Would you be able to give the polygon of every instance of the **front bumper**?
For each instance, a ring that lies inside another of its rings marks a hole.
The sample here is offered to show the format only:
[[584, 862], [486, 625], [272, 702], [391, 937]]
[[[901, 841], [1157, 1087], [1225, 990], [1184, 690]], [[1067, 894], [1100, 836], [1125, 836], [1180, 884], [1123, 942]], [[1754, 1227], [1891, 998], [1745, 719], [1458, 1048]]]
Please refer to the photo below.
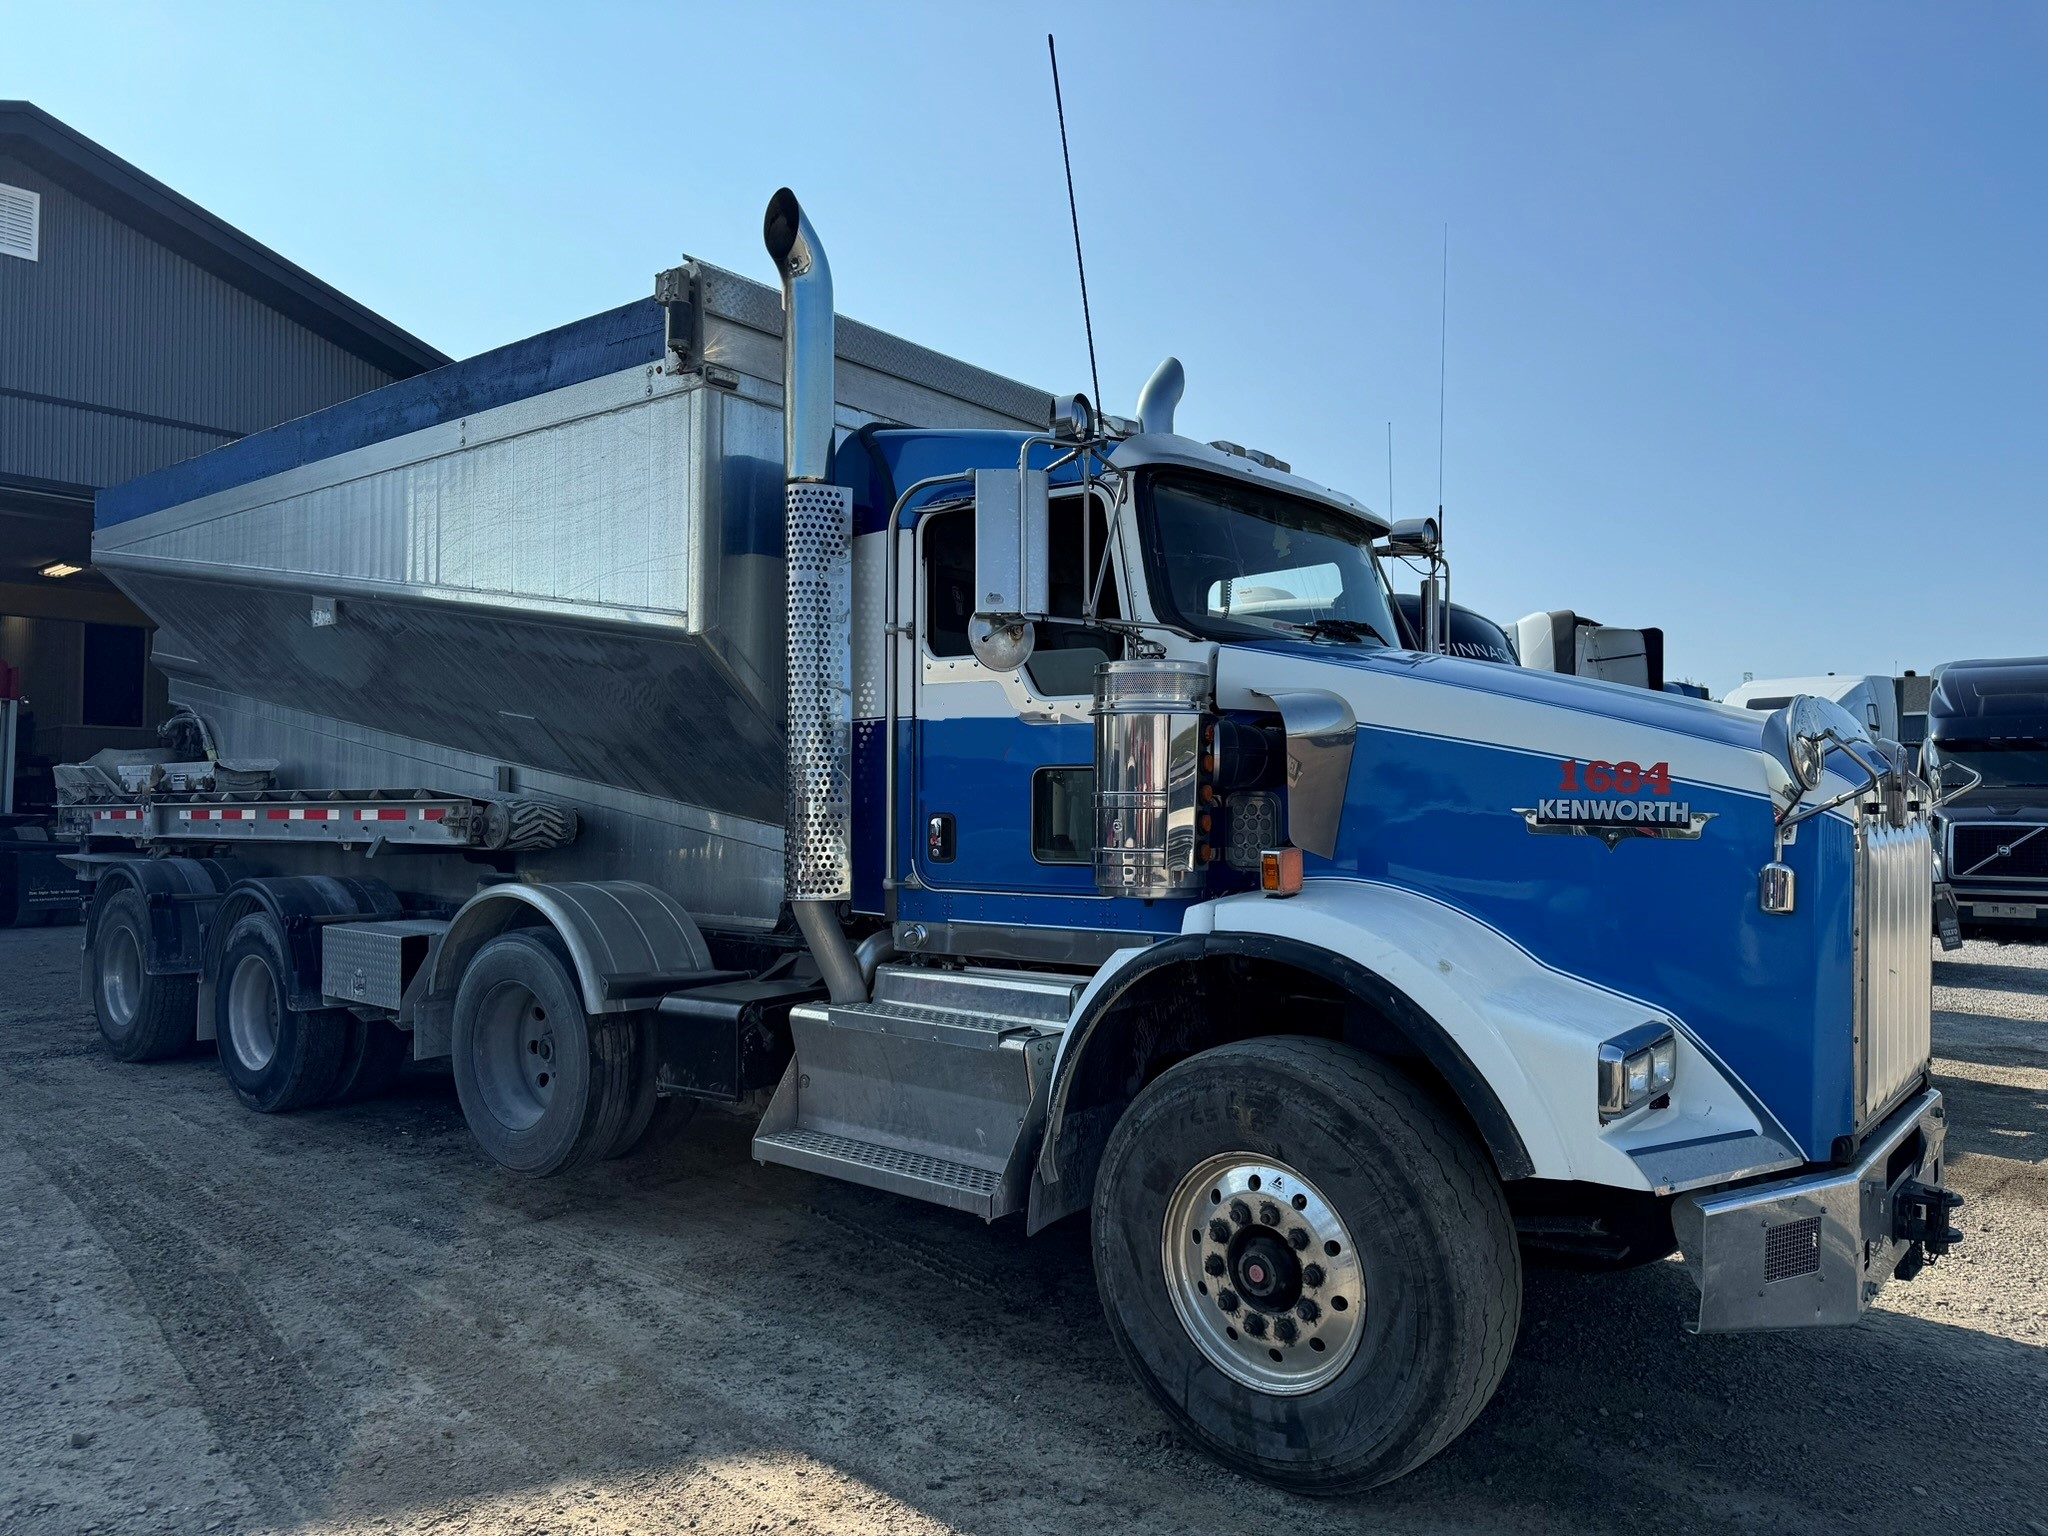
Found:
[[[1901, 1265], [1908, 1279], [1919, 1266], [1921, 1220], [1929, 1196], [1939, 1196], [1946, 1126], [1942, 1094], [1929, 1088], [1906, 1102], [1866, 1140], [1856, 1164], [1724, 1192], [1704, 1191], [1682, 1196], [1673, 1204], [1673, 1223], [1687, 1265], [1702, 1295], [1696, 1331], [1709, 1332], [1838, 1325], [1855, 1322]], [[1946, 1209], [1928, 1245], [1945, 1252]]]

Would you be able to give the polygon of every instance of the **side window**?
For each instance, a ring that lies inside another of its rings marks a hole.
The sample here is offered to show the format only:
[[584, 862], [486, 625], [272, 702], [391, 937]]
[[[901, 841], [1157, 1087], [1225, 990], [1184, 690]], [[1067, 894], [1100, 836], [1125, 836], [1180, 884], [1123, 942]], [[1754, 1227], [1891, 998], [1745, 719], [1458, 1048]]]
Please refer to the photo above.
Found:
[[[959, 657], [971, 655], [967, 629], [974, 610], [973, 511], [961, 509], [935, 514], [923, 523], [926, 645], [935, 657]], [[1050, 507], [1048, 597], [1051, 614], [1077, 619], [1084, 615], [1086, 584], [1101, 568], [1109, 529], [1100, 503], [1090, 505], [1085, 555], [1079, 496], [1055, 498]], [[1066, 623], [1040, 625], [1033, 656], [1025, 667], [1034, 689], [1050, 697], [1091, 694], [1094, 666], [1120, 652], [1115, 633]], [[1097, 612], [1105, 618], [1122, 617], [1113, 573], [1104, 577]]]
[[1095, 772], [1092, 766], [1042, 767], [1033, 775], [1032, 838], [1034, 860], [1049, 864], [1084, 864], [1092, 861], [1094, 838], [1094, 794]]
[[[1049, 523], [1049, 608], [1052, 615], [1078, 619], [1084, 615], [1087, 584], [1102, 570], [1108, 527], [1100, 502], [1090, 497], [1084, 542], [1081, 497], [1070, 495], [1052, 500]], [[1095, 666], [1122, 653], [1117, 635], [1112, 631], [1069, 624], [1048, 624], [1040, 627], [1035, 650], [1025, 667], [1036, 690], [1050, 697], [1087, 695], [1093, 692]], [[1097, 607], [1098, 616], [1112, 619], [1122, 617], [1113, 570], [1103, 580]]]
[[974, 557], [973, 552], [974, 522], [971, 508], [938, 513], [925, 521], [923, 532], [926, 640], [933, 656], [955, 657], [971, 655], [967, 629], [973, 612]]

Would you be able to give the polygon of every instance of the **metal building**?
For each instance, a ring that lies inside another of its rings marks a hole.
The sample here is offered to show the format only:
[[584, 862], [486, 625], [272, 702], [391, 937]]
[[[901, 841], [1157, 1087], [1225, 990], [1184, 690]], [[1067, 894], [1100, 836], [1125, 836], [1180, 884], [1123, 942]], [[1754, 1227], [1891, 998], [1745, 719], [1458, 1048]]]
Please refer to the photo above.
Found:
[[141, 612], [89, 567], [93, 492], [450, 360], [28, 102], [0, 101], [0, 697], [21, 697], [19, 797], [31, 805], [47, 793], [47, 762], [80, 759], [105, 746], [148, 746], [164, 707], [164, 683], [147, 664], [149, 625]]

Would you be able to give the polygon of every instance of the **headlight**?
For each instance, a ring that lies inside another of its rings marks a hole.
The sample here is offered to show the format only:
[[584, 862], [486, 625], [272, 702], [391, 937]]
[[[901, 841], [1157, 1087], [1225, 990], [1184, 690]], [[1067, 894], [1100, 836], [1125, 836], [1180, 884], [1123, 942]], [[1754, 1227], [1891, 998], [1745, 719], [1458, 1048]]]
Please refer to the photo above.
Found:
[[1627, 1114], [1672, 1090], [1676, 1078], [1676, 1034], [1669, 1025], [1650, 1023], [1603, 1043], [1597, 1056], [1599, 1114], [1604, 1123]]

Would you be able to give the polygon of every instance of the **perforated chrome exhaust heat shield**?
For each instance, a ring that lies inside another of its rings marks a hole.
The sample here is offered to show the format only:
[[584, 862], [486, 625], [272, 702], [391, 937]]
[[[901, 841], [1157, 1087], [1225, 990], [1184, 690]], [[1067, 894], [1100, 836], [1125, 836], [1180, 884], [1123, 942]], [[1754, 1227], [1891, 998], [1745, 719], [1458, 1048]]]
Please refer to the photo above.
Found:
[[764, 241], [781, 277], [785, 312], [784, 397], [786, 494], [787, 708], [786, 895], [835, 1002], [866, 1001], [867, 985], [834, 908], [851, 897], [851, 491], [831, 483], [835, 390], [834, 302], [830, 272], [824, 251], [793, 193], [784, 187], [773, 196], [764, 217]]

